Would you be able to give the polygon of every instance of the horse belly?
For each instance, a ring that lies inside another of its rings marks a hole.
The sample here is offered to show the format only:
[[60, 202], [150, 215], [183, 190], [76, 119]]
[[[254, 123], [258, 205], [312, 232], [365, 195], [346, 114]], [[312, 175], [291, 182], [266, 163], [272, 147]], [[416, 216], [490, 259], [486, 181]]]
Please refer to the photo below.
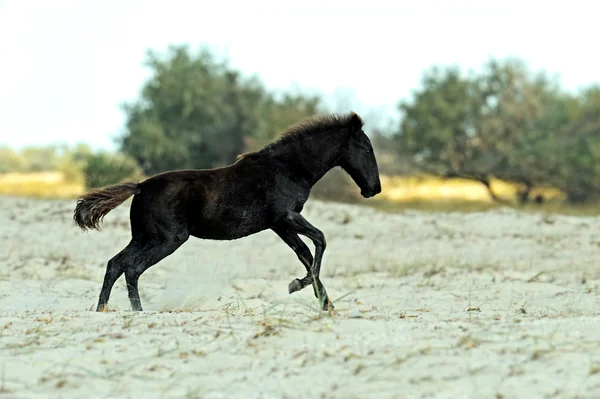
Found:
[[268, 228], [265, 222], [253, 217], [244, 215], [237, 217], [216, 217], [208, 219], [199, 220], [190, 230], [190, 234], [195, 237], [204, 239], [221, 240], [233, 240], [257, 233]]

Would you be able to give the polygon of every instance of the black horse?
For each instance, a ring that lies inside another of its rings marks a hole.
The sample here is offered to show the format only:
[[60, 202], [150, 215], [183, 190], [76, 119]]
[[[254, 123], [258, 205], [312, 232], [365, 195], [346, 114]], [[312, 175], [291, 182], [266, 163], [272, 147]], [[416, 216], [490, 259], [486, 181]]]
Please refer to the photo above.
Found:
[[[324, 311], [333, 307], [319, 278], [321, 263], [326, 244], [324, 234], [310, 223], [300, 214], [314, 184], [332, 168], [339, 166], [345, 170], [359, 187], [363, 197], [370, 198], [381, 192], [378, 165], [369, 139], [362, 129], [363, 122], [359, 115], [352, 112], [345, 115], [328, 115], [312, 117], [288, 129], [281, 138], [258, 151], [240, 155], [235, 163], [225, 167], [207, 170], [182, 170], [159, 173], [139, 183], [129, 182], [91, 190], [78, 199], [73, 218], [81, 229], [97, 229], [105, 215], [133, 195], [130, 213], [132, 239], [125, 248], [108, 262], [97, 310], [103, 312], [115, 282], [124, 272], [133, 311], [142, 311], [138, 288], [138, 279], [143, 272], [174, 252], [191, 236], [204, 239], [221, 240], [234, 240], [268, 229], [274, 231], [296, 254], [307, 270], [307, 275], [301, 279], [295, 279], [288, 285], [290, 294], [311, 285]], [[307, 236], [315, 245], [315, 258], [298, 235]]]

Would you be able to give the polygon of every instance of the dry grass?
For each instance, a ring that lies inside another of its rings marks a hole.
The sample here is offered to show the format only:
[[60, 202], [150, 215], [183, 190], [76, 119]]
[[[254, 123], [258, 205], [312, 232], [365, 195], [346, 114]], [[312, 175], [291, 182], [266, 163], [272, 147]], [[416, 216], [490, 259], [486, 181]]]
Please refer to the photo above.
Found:
[[[383, 190], [381, 196], [389, 201], [397, 203], [449, 201], [448, 200], [468, 201], [488, 203], [492, 201], [486, 188], [480, 183], [465, 179], [442, 179], [431, 176], [423, 177], [381, 176]], [[491, 183], [494, 191], [499, 197], [510, 199], [514, 198], [520, 185], [496, 179], [492, 179]], [[541, 188], [533, 191], [532, 195], [542, 194], [546, 200], [560, 200], [564, 198], [563, 194], [558, 190], [550, 188]]]
[[[493, 200], [484, 185], [478, 182], [465, 179], [444, 179], [433, 177], [381, 176], [382, 186], [382, 193], [376, 199], [371, 199], [364, 203], [384, 211], [396, 212], [406, 209], [417, 209], [423, 211], [443, 211], [478, 212], [506, 206]], [[551, 187], [542, 187], [532, 190], [531, 196], [542, 195], [544, 199], [544, 204], [529, 203], [524, 205], [517, 205], [516, 200], [517, 192], [520, 185], [492, 178], [492, 188], [497, 196], [522, 210], [583, 216], [600, 214], [600, 204], [589, 204], [582, 206], [574, 206], [566, 203], [564, 193]]]
[[43, 171], [45, 172], [21, 173], [12, 173], [0, 174], [0, 194], [44, 198], [71, 198], [76, 196], [84, 190], [84, 180], [80, 178], [74, 181], [67, 180], [62, 172], [56, 171]]

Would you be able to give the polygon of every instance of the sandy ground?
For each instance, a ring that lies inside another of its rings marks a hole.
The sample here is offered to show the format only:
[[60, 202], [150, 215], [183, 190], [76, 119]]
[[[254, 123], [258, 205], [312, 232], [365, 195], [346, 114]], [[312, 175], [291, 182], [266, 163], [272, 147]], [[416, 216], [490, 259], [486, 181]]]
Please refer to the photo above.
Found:
[[303, 214], [326, 234], [328, 244], [322, 268], [322, 279], [337, 307], [333, 315], [319, 311], [311, 287], [288, 296], [287, 283], [305, 272], [293, 252], [270, 231], [236, 241], [220, 242], [190, 239], [180, 250], [146, 272], [139, 281], [144, 312], [131, 313], [123, 277], [117, 281], [110, 300], [111, 312], [94, 313], [106, 262], [129, 241], [128, 204], [124, 204], [106, 217], [103, 232], [82, 233], [71, 221], [74, 201], [45, 201], [0, 196], [0, 397], [132, 398], [600, 398], [600, 218], [583, 218], [520, 213], [510, 209], [475, 214], [406, 212], [391, 215], [366, 208], [309, 201]]

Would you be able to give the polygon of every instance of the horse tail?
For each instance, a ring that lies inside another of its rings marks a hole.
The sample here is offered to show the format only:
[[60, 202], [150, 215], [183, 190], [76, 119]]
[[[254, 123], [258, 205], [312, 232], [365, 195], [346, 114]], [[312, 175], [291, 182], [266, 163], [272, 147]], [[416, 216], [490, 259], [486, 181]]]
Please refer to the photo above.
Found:
[[139, 183], [126, 182], [119, 184], [111, 185], [106, 187], [90, 190], [82, 196], [78, 198], [73, 218], [77, 224], [82, 230], [91, 229], [100, 229], [100, 225], [105, 215], [118, 206], [131, 196], [140, 193]]

